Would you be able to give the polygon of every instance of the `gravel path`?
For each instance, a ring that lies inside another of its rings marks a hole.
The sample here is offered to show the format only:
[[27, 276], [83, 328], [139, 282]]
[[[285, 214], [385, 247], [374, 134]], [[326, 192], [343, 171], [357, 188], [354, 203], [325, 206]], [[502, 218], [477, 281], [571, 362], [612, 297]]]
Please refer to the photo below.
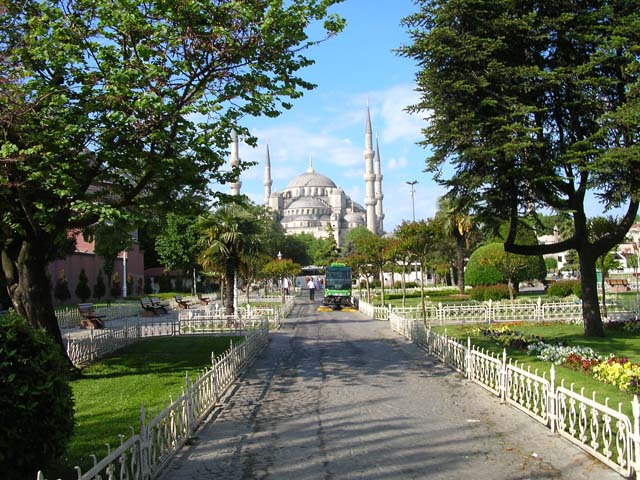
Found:
[[358, 313], [316, 311], [318, 304], [299, 298], [299, 303], [280, 331], [274, 333], [269, 347], [256, 363], [229, 392], [222, 408], [214, 412], [191, 444], [182, 449], [160, 478], [164, 480], [225, 479], [432, 479], [617, 479], [621, 477], [533, 420], [497, 399], [392, 332], [387, 323], [368, 319]]

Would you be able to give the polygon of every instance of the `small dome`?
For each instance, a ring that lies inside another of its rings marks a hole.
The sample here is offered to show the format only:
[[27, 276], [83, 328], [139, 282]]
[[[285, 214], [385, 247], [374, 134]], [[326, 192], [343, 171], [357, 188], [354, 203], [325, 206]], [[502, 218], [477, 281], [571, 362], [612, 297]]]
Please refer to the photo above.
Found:
[[320, 174], [316, 172], [307, 172], [293, 178], [286, 187], [287, 189], [303, 187], [323, 187], [336, 188], [336, 184], [329, 178], [324, 175]]
[[359, 223], [366, 224], [366, 220], [362, 214], [353, 212], [352, 212], [345, 214], [344, 219], [348, 224], [354, 223]]
[[292, 202], [285, 210], [305, 208], [327, 208], [327, 205], [318, 199], [313, 197], [300, 197], [300, 198]]

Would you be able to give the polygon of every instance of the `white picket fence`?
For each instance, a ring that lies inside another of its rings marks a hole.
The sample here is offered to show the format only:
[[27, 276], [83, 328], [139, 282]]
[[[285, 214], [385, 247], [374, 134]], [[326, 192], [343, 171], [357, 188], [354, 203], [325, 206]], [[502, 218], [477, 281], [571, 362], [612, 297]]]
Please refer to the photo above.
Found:
[[549, 378], [518, 366], [506, 357], [506, 351], [499, 355], [488, 353], [473, 346], [469, 338], [466, 345], [448, 337], [434, 332], [424, 322], [392, 313], [389, 318], [392, 329], [424, 348], [428, 353], [437, 357], [505, 402], [524, 412], [583, 449], [622, 475], [631, 478], [640, 471], [640, 403], [636, 394], [631, 404], [632, 418], [623, 413], [621, 404], [615, 409], [610, 407], [608, 397], [603, 404], [597, 401], [595, 391], [590, 398], [584, 395], [584, 388], [579, 392], [574, 391], [573, 383], [568, 389], [563, 382], [556, 386], [555, 371], [552, 365]]
[[[242, 370], [251, 364], [268, 343], [269, 333], [268, 322], [265, 321], [248, 335], [241, 343], [234, 345], [224, 354], [217, 358], [212, 358], [212, 366], [192, 382], [187, 375], [184, 393], [146, 424], [144, 405], [141, 409], [139, 431], [131, 435], [126, 441], [122, 441], [120, 445], [99, 461], [94, 457], [94, 466], [83, 474], [77, 466], [77, 480], [99, 480], [106, 479], [149, 480], [157, 477], [161, 470], [182, 446], [187, 442], [215, 405], [219, 403], [226, 390], [237, 378]], [[41, 470], [37, 475], [37, 480], [46, 480]]]
[[[136, 316], [140, 314], [142, 309], [139, 302], [125, 302], [121, 303], [114, 303], [109, 306], [96, 307], [95, 311], [96, 315], [104, 316], [103, 320], [107, 322], [111, 320]], [[60, 328], [70, 328], [77, 327], [82, 319], [76, 307], [65, 307], [65, 309], [56, 309], [56, 316]]]
[[116, 328], [107, 328], [103, 330], [88, 329], [86, 336], [73, 337], [66, 334], [63, 339], [68, 357], [75, 365], [85, 365], [143, 338], [155, 336], [172, 336], [180, 334], [177, 321], [148, 320], [144, 322], [131, 322]]
[[[442, 303], [425, 305], [425, 320], [427, 324], [438, 325], [449, 325], [471, 323], [492, 323], [525, 321], [544, 322], [549, 321], [582, 322], [582, 303], [566, 302], [543, 302], [539, 297], [537, 302], [491, 302]], [[358, 310], [369, 317], [379, 320], [388, 320], [391, 314], [398, 314], [406, 318], [423, 319], [423, 311], [421, 306], [409, 307], [395, 307], [390, 305], [386, 307], [374, 306], [360, 299]], [[613, 321], [636, 317], [634, 312], [617, 303], [607, 304], [608, 320]]]
[[243, 335], [248, 331], [259, 327], [266, 320], [269, 324], [271, 329], [279, 328], [281, 319], [290, 313], [295, 303], [295, 297], [288, 297], [283, 305], [275, 305], [271, 308], [265, 307], [255, 308], [251, 307], [239, 309], [233, 317], [225, 316], [222, 310], [209, 307], [196, 308], [180, 311], [177, 321], [150, 318], [143, 321], [136, 320], [118, 327], [101, 330], [88, 329], [88, 334], [80, 337], [68, 335], [63, 337], [67, 354], [75, 365], [84, 365], [92, 362], [114, 351], [124, 347], [142, 338], [154, 336], [170, 336], [196, 334]]

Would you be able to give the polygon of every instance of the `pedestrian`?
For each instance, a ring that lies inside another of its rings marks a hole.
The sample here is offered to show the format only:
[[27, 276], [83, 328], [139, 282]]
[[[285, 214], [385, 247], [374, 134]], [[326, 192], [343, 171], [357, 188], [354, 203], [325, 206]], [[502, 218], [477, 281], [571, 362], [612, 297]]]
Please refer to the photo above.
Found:
[[287, 277], [284, 277], [283, 282], [283, 288], [285, 296], [289, 296], [289, 289], [290, 285], [289, 280]]
[[315, 283], [313, 279], [314, 278], [309, 278], [307, 283], [307, 287], [309, 290], [309, 297], [311, 301], [314, 301], [315, 291]]

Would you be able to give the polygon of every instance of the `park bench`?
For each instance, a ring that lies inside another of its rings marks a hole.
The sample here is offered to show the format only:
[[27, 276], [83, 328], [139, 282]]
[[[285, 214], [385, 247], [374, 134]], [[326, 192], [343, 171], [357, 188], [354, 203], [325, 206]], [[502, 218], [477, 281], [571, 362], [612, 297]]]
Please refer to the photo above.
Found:
[[615, 278], [607, 278], [606, 281], [610, 288], [610, 291], [616, 293], [629, 291], [629, 287], [627, 279]]
[[198, 299], [201, 304], [206, 306], [209, 305], [209, 304], [211, 300], [203, 297], [200, 295], [198, 295]]
[[183, 299], [184, 298], [180, 295], [175, 295], [174, 298], [179, 308], [184, 309], [188, 309], [192, 304]]
[[167, 312], [163, 305], [155, 305], [150, 297], [144, 297], [140, 299], [141, 305], [144, 311], [144, 312], [148, 312], [154, 314], [152, 315], [157, 315], [159, 311], [163, 311], [163, 314]]
[[94, 305], [91, 303], [82, 303], [77, 306], [81, 319], [80, 324], [80, 328], [103, 329], [105, 326], [102, 318], [106, 317], [106, 315], [97, 315], [95, 311]]
[[169, 304], [166, 303], [161, 301], [160, 298], [156, 297], [150, 297], [151, 302], [153, 306], [164, 312], [162, 313], [168, 313], [168, 308]]

